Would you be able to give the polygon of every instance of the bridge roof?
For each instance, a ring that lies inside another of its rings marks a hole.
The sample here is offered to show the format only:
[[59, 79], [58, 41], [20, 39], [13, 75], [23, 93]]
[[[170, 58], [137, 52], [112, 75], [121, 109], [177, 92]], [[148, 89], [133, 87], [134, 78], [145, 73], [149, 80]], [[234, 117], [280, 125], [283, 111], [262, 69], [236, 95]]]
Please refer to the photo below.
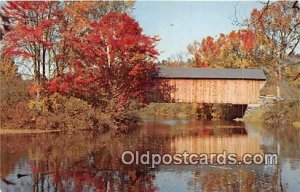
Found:
[[158, 73], [158, 77], [160, 78], [181, 79], [239, 79], [260, 80], [266, 80], [266, 77], [262, 69], [230, 69], [208, 68], [189, 68], [179, 67], [175, 67], [173, 68], [160, 68]]

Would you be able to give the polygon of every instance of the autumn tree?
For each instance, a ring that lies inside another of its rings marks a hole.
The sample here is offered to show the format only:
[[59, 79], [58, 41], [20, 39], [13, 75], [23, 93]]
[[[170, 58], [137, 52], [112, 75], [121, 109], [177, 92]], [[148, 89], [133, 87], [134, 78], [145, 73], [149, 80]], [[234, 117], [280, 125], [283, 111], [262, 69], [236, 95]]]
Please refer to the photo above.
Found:
[[199, 67], [227, 68], [250, 68], [256, 66], [255, 60], [253, 59], [253, 55], [255, 51], [255, 40], [254, 42], [255, 34], [248, 30], [240, 30], [238, 31], [233, 31], [228, 34], [220, 34], [218, 37], [214, 38], [210, 36], [204, 38], [201, 42], [195, 41], [188, 46], [188, 51], [192, 56], [194, 66]]
[[196, 41], [188, 46], [188, 50], [192, 57], [195, 66], [199, 66], [205, 64], [210, 67], [231, 68], [249, 68], [258, 67], [264, 69], [268, 76], [268, 83], [277, 85], [277, 97], [281, 98], [280, 89], [280, 84], [288, 72], [291, 66], [286, 61], [294, 54], [298, 51], [300, 40], [300, 12], [296, 2], [286, 1], [268, 2], [259, 10], [255, 9], [251, 12], [250, 18], [239, 24], [240, 26], [246, 28], [237, 31], [233, 31], [228, 34], [221, 34], [215, 38], [211, 37], [204, 38], [201, 42]]
[[[117, 132], [125, 132], [131, 128], [135, 127], [138, 118], [135, 114], [131, 113], [131, 109], [141, 105], [131, 105], [136, 101], [146, 103], [149, 92], [157, 85], [152, 76], [156, 71], [155, 59], [158, 54], [155, 48], [157, 38], [144, 35], [137, 21], [127, 15], [134, 2], [70, 2], [52, 1], [50, 2], [8, 2], [0, 9], [2, 21], [1, 35], [4, 36], [2, 49], [6, 57], [10, 58], [12, 62], [18, 64], [20, 70], [23, 74], [26, 70], [33, 73], [33, 79], [34, 83], [31, 87], [30, 95], [35, 95], [36, 99], [29, 102], [28, 107], [31, 113], [23, 112], [29, 116], [20, 125], [35, 123], [39, 127], [45, 127], [44, 122], [50, 122], [45, 126], [67, 129], [75, 127], [81, 127], [81, 123], [90, 127], [105, 130], [109, 127]], [[64, 121], [61, 117], [71, 117]], [[74, 112], [78, 115], [74, 118]], [[80, 108], [80, 112], [76, 109]]]
[[286, 1], [278, 1], [274, 2], [268, 2], [261, 10], [254, 9], [251, 14], [251, 17], [247, 20], [245, 22], [250, 30], [254, 33], [263, 37], [267, 40], [265, 44], [264, 43], [260, 44], [260, 48], [262, 51], [264, 56], [273, 58], [272, 62], [268, 62], [265, 67], [270, 73], [275, 72], [276, 76], [277, 93], [277, 97], [281, 97], [280, 89], [280, 85], [282, 81], [283, 72], [288, 66], [284, 64], [288, 56], [292, 55], [296, 51], [299, 46], [300, 40], [300, 14], [299, 7], [295, 6], [298, 2]]
[[68, 47], [72, 47], [72, 52], [73, 56], [70, 70], [62, 77], [54, 79], [50, 84], [49, 91], [57, 91], [66, 94], [70, 94], [88, 101], [95, 106], [101, 106], [104, 110], [113, 105], [115, 105], [112, 110], [121, 110], [129, 105], [133, 98], [144, 103], [147, 93], [152, 89], [155, 84], [151, 77], [152, 73], [156, 72], [156, 66], [154, 62], [158, 53], [155, 48], [157, 38], [144, 35], [137, 21], [124, 13], [114, 13], [110, 13], [99, 20], [92, 23], [90, 31], [80, 36], [71, 36], [68, 42]]
[[128, 1], [100, 1], [95, 3], [91, 8], [89, 13], [89, 17], [94, 20], [97, 20], [111, 12], [127, 13], [131, 13], [133, 6], [135, 3], [135, 1], [134, 0], [130, 0]]
[[134, 2], [106, 2], [102, 1], [94, 2], [61, 2], [57, 1], [37, 2], [29, 2], [25, 1], [15, 2], [10, 1], [3, 5], [0, 12], [1, 20], [1, 28], [0, 34], [3, 39], [3, 50], [6, 55], [12, 57], [24, 74], [33, 76], [35, 84], [43, 88], [49, 79], [59, 76], [66, 71], [70, 63], [70, 50], [67, 46], [67, 42], [70, 35], [79, 35], [88, 31], [92, 22], [96, 18], [100, 18], [111, 11], [129, 12]]
[[[33, 73], [34, 82], [39, 86], [45, 83], [46, 79], [46, 71], [50, 72], [51, 62], [51, 56], [53, 48], [57, 44], [56, 37], [59, 22], [61, 18], [62, 14], [60, 3], [52, 1], [50, 2], [29, 2], [23, 1], [21, 2], [9, 2], [2, 7], [1, 15], [9, 20], [6, 23], [10, 24], [7, 27], [8, 31], [5, 35], [3, 41], [3, 51], [6, 57], [13, 57], [15, 62], [24, 70], [27, 70], [28, 73]], [[37, 90], [37, 99], [41, 93]]]
[[74, 36], [78, 36], [79, 37], [87, 33], [91, 29], [91, 25], [93, 21], [97, 20], [104, 16], [110, 12], [115, 12], [130, 13], [131, 10], [135, 2], [133, 1], [89, 1], [91, 2], [83, 1], [78, 2], [74, 1], [72, 2], [64, 2], [64, 16], [62, 19], [60, 27], [60, 41], [57, 54], [54, 56], [58, 58], [56, 64], [58, 69], [60, 65], [59, 74], [65, 71], [71, 64], [73, 56], [73, 53], [68, 45], [68, 41]]
[[185, 59], [184, 54], [178, 54], [174, 55], [168, 58], [158, 62], [157, 64], [158, 66], [163, 68], [166, 67], [189, 67], [193, 66], [193, 64], [192, 60], [188, 58], [189, 59]]
[[55, 39], [54, 34], [57, 27], [57, 24], [60, 20], [61, 13], [62, 13], [58, 2], [8, 2], [2, 9], [3, 15], [9, 19], [11, 24], [9, 27], [9, 31], [4, 38], [4, 53], [9, 56], [16, 56], [23, 61], [21, 65], [27, 65], [26, 68], [29, 69], [33, 68], [34, 75], [34, 79], [39, 85], [46, 77], [46, 70], [48, 55], [51, 51], [51, 49], [55, 44]]

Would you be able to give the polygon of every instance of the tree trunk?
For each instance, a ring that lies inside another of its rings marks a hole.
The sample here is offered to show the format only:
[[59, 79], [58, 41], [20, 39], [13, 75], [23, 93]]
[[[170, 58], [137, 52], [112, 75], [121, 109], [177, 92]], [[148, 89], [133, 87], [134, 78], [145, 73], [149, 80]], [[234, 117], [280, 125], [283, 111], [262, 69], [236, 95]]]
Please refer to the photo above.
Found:
[[280, 100], [281, 98], [281, 91], [280, 87], [282, 79], [282, 74], [281, 70], [282, 72], [281, 67], [281, 63], [280, 60], [277, 64], [277, 83], [276, 92], [277, 100]]
[[43, 46], [42, 59], [42, 75], [43, 73], [42, 78], [44, 82], [46, 79], [46, 70], [45, 72], [46, 68], [46, 50]]

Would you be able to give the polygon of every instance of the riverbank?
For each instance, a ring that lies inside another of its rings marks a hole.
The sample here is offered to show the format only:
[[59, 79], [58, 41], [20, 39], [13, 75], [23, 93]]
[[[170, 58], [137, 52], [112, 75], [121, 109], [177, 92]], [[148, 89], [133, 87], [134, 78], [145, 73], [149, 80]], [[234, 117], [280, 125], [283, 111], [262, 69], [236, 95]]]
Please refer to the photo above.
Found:
[[[114, 130], [119, 128], [124, 129], [124, 124], [128, 125], [132, 128], [137, 126], [138, 120], [143, 120], [151, 118], [156, 119], [164, 119], [168, 118], [173, 119], [190, 119], [213, 120], [231, 120], [237, 115], [228, 109], [235, 109], [229, 105], [202, 106], [197, 104], [160, 103], [151, 103], [150, 105], [142, 109], [137, 112], [128, 114], [121, 119], [117, 118], [118, 122], [113, 118], [108, 118], [110, 117], [103, 118], [103, 113], [98, 113], [99, 119], [97, 124], [115, 128], [109, 130]], [[276, 125], [292, 125], [293, 127], [300, 128], [300, 114], [299, 112], [300, 104], [299, 100], [284, 100], [280, 101], [260, 99], [264, 101], [254, 107], [249, 105], [243, 118], [236, 118], [241, 121], [248, 122], [258, 122]], [[39, 125], [21, 128], [13, 126], [3, 127], [0, 130], [0, 134], [17, 134], [40, 133], [45, 133], [63, 131], [99, 130], [92, 125], [96, 125], [81, 116], [87, 115], [81, 107], [82, 113], [75, 117], [71, 118], [70, 119], [69, 114], [62, 114], [67, 118], [56, 118], [58, 117], [62, 117], [62, 115], [54, 115], [55, 119], [49, 119], [46, 122], [43, 115], [34, 120], [33, 125]], [[74, 126], [68, 129], [58, 128], [63, 125]], [[54, 123], [57, 123], [53, 126], [49, 126]], [[31, 127], [36, 127], [36, 129], [31, 129]], [[49, 118], [49, 114], [45, 117]]]
[[4, 128], [0, 128], [0, 135], [9, 134], [29, 134], [38, 133], [36, 134], [41, 133], [46, 133], [59, 132], [59, 130], [50, 130], [34, 129], [16, 129]]
[[299, 111], [300, 105], [300, 100], [298, 99], [291, 99], [289, 100], [274, 100], [274, 101], [261, 104], [257, 107], [253, 108], [249, 108], [247, 109], [243, 118], [243, 121], [248, 122], [261, 122], [274, 125], [292, 125], [297, 128], [300, 128], [300, 115]]

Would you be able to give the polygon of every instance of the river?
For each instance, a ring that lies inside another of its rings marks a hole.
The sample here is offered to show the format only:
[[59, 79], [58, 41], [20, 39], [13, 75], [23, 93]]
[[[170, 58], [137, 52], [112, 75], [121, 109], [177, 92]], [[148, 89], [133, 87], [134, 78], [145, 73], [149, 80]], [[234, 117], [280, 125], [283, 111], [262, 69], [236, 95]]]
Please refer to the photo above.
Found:
[[[53, 133], [25, 134], [10, 134], [0, 135], [1, 143], [1, 176], [0, 187], [2, 192], [19, 191], [29, 192], [34, 191], [171, 191], [300, 191], [300, 130], [292, 127], [270, 127], [258, 124], [227, 122], [209, 122], [193, 120], [147, 120], [135, 132], [129, 135], [118, 135], [102, 134], [84, 131], [72, 133], [57, 132]], [[246, 153], [257, 154], [278, 153], [278, 165], [218, 165], [214, 164], [206, 165], [164, 165], [160, 164], [153, 168], [149, 165], [138, 164], [126, 165], [122, 162], [121, 155], [125, 150], [136, 151], [143, 155], [148, 151], [152, 154], [181, 153], [185, 151], [189, 153], [220, 153], [225, 152], [237, 154], [239, 159]]]

